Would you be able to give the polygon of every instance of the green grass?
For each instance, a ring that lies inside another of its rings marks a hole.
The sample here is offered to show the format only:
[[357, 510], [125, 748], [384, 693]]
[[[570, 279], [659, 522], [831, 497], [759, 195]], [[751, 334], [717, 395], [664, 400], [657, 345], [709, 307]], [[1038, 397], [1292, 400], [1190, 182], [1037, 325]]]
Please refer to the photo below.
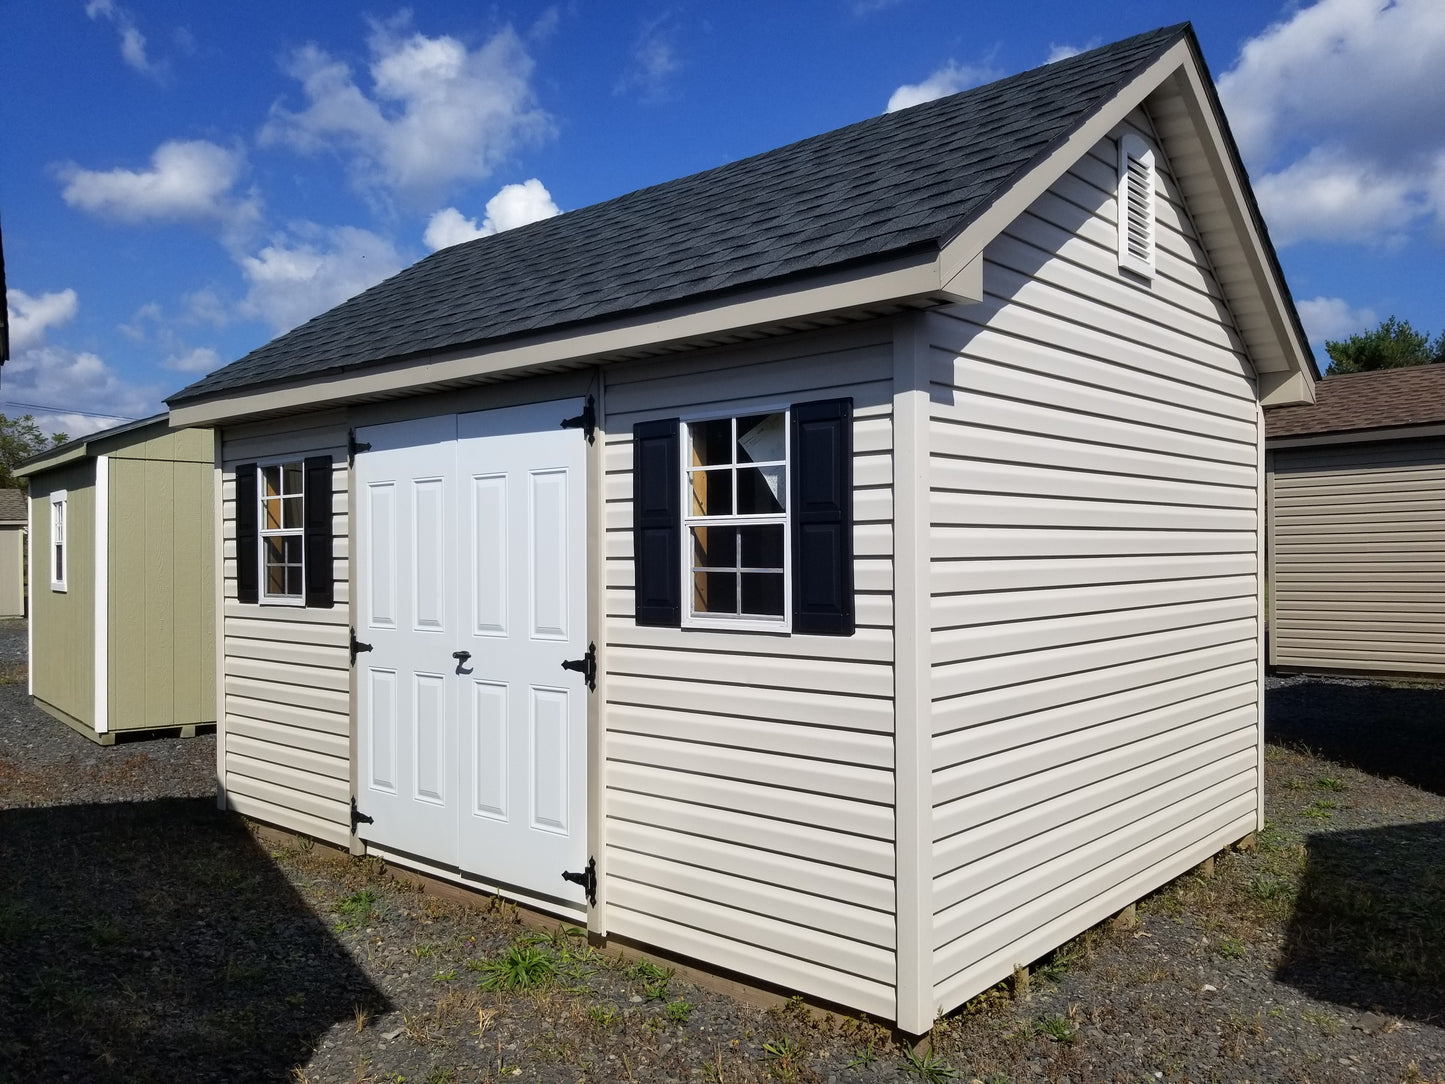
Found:
[[493, 991], [535, 991], [552, 985], [557, 979], [558, 963], [554, 954], [547, 948], [523, 941], [512, 943], [499, 958], [482, 962], [476, 969], [482, 973], [481, 987]]

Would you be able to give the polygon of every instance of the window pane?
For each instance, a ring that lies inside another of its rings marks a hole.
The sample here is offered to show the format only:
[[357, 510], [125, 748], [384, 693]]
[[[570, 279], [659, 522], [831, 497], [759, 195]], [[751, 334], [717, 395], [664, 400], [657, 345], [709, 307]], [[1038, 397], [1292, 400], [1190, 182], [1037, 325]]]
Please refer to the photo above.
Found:
[[732, 500], [732, 471], [728, 469], [689, 472], [689, 482], [691, 489], [691, 515], [698, 516], [729, 515], [733, 513]]
[[761, 467], [743, 467], [737, 471], [738, 501], [737, 512], [742, 515], [780, 513], [784, 510], [786, 495], [784, 485], [785, 469], [782, 465]]
[[289, 564], [286, 568], [286, 595], [298, 597], [303, 594], [303, 568]]
[[691, 466], [706, 466], [728, 464], [732, 462], [730, 455], [731, 431], [732, 419], [717, 419], [719, 420], [688, 423], [691, 446]]
[[737, 420], [738, 443], [737, 463], [781, 461], [785, 458], [785, 434], [784, 415], [780, 413], [740, 417]]
[[287, 495], [300, 495], [303, 491], [302, 468], [301, 463], [290, 463], [283, 466], [283, 492]]
[[299, 529], [303, 527], [302, 516], [302, 498], [298, 496], [292, 497], [288, 496], [282, 500], [283, 516], [283, 527]]
[[742, 573], [741, 578], [742, 602], [742, 612], [746, 614], [768, 616], [782, 616], [784, 612], [783, 605], [783, 575], [779, 573]]
[[740, 567], [758, 569], [783, 569], [783, 543], [784, 529], [782, 524], [774, 525], [744, 526], [737, 529], [741, 539], [741, 556]]
[[729, 527], [692, 527], [691, 531], [693, 538], [693, 566], [697, 568], [714, 568], [731, 569], [737, 567], [737, 529]]
[[281, 528], [281, 498], [265, 498], [262, 503], [263, 507], [263, 530], [273, 530]]
[[275, 497], [281, 494], [281, 467], [277, 465], [262, 467], [263, 497]]
[[730, 572], [700, 572], [693, 572], [693, 613], [722, 613], [733, 614], [737, 613], [737, 574]]
[[302, 566], [303, 546], [301, 536], [265, 537], [263, 542], [265, 593], [274, 596], [300, 596], [302, 592]]

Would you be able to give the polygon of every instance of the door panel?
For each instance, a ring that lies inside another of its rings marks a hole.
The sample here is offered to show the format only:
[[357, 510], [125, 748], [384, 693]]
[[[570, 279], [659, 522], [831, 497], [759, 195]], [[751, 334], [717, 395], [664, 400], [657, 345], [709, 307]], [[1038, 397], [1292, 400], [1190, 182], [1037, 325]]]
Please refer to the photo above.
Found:
[[358, 657], [358, 718], [361, 761], [359, 805], [376, 822], [360, 826], [363, 838], [469, 871], [491, 882], [558, 899], [583, 903], [582, 890], [560, 876], [586, 865], [586, 688], [582, 676], [560, 665], [585, 654], [585, 439], [579, 430], [561, 430], [559, 421], [581, 411], [576, 399], [373, 427], [357, 432], [372, 448], [355, 459], [359, 522], [358, 613], [373, 651]]
[[371, 644], [373, 650], [357, 655], [359, 782], [357, 807], [374, 821], [357, 827], [367, 841], [453, 865], [457, 861], [460, 773], [457, 768], [456, 711], [452, 652], [461, 646], [455, 628], [456, 561], [446, 553], [455, 535], [455, 417], [445, 417], [371, 427], [358, 434], [372, 449], [355, 457], [358, 511], [358, 639]]

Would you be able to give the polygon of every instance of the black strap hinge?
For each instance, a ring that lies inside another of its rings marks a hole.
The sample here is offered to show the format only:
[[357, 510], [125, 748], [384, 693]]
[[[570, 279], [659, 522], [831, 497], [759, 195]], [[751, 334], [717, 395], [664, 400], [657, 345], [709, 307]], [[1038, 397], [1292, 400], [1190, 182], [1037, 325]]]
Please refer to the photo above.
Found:
[[350, 628], [350, 639], [349, 643], [350, 659], [351, 665], [355, 667], [357, 655], [363, 652], [369, 652], [373, 650], [373, 644], [358, 641], [354, 627]]
[[582, 674], [589, 690], [594, 692], [596, 688], [596, 649], [595, 642], [589, 644], [586, 654], [580, 659], [563, 661], [561, 665], [563, 669], [578, 672]]
[[371, 450], [371, 444], [367, 442], [357, 442], [354, 429], [348, 432], [348, 463], [354, 463], [355, 457], [358, 452], [365, 452]]
[[588, 443], [593, 443], [596, 425], [596, 413], [594, 396], [588, 395], [581, 415], [561, 420], [560, 428], [581, 428]]
[[358, 825], [363, 823], [368, 824], [374, 824], [374, 818], [368, 815], [361, 813], [358, 807], [357, 798], [353, 796], [351, 802], [351, 821], [352, 829], [354, 832]]
[[596, 906], [596, 892], [597, 882], [595, 857], [589, 857], [585, 870], [578, 872], [563, 871], [562, 878], [566, 881], [577, 884], [583, 888], [589, 906]]

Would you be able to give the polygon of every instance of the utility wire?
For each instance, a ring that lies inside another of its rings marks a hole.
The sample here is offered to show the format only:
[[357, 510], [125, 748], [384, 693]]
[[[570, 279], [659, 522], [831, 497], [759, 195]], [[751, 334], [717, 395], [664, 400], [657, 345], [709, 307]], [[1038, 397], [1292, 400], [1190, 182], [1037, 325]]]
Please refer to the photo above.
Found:
[[123, 416], [83, 410], [75, 408], [22, 402], [14, 400], [0, 400], [0, 403], [29, 410], [37, 410], [62, 414], [70, 414], [117, 421], [129, 421], [134, 419], [129, 416]]

